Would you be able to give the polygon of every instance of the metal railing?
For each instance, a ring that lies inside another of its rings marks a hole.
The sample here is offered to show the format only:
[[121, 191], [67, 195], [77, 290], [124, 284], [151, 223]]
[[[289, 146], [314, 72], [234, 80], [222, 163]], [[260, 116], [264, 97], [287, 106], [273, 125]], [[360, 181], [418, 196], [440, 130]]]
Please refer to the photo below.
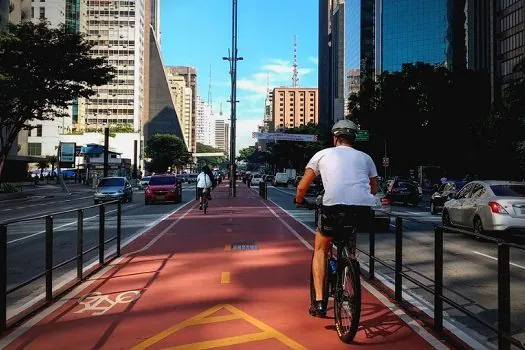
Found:
[[[433, 303], [434, 311], [432, 328], [438, 333], [442, 333], [444, 329], [443, 324], [443, 307], [445, 303], [453, 307], [494, 332], [498, 335], [498, 350], [508, 350], [513, 345], [521, 349], [525, 349], [525, 344], [511, 336], [511, 303], [510, 280], [510, 247], [525, 250], [525, 246], [512, 243], [499, 239], [456, 228], [430, 224], [422, 221], [406, 217], [392, 215], [395, 219], [395, 257], [393, 265], [377, 257], [376, 252], [375, 225], [370, 225], [369, 236], [369, 251], [357, 247], [358, 250], [369, 258], [368, 264], [369, 270], [367, 276], [369, 280], [375, 280], [375, 262], [379, 263], [388, 269], [394, 272], [394, 298], [396, 302], [403, 303], [403, 278], [433, 295]], [[477, 315], [458, 303], [443, 294], [444, 284], [443, 272], [444, 258], [444, 246], [443, 237], [445, 231], [460, 233], [476, 238], [491, 241], [497, 243], [498, 286], [498, 308], [497, 312], [498, 318], [497, 327], [493, 326]], [[403, 221], [409, 221], [424, 225], [432, 225], [434, 232], [434, 280], [424, 275], [425, 279], [434, 284], [433, 288], [412, 277], [403, 271]]]
[[[110, 261], [105, 255], [105, 246], [109, 243], [116, 240], [116, 253], [112, 258], [117, 257], [121, 255], [121, 232], [122, 212], [121, 201], [115, 200], [104, 204], [100, 204], [81, 208], [62, 211], [44, 215], [7, 221], [0, 223], [0, 334], [12, 326], [8, 324], [7, 313], [7, 296], [27, 286], [36, 281], [40, 278], [45, 277], [45, 303], [36, 308], [39, 309], [49, 304], [54, 298], [63, 293], [63, 290], [54, 295], [53, 290], [53, 272], [58, 269], [68, 264], [76, 262], [76, 278], [74, 285], [78, 284], [86, 277], [84, 274], [84, 256], [98, 249], [98, 259], [99, 265], [92, 273]], [[45, 219], [45, 266], [44, 271], [8, 289], [7, 284], [8, 269], [7, 253], [8, 239], [7, 241], [8, 226], [16, 223], [33, 221], [40, 219]], [[53, 221], [55, 216], [77, 212], [77, 228], [76, 236], [77, 240], [76, 251], [76, 255], [60, 263], [53, 265], [54, 228]], [[84, 210], [99, 207], [98, 244], [86, 250], [83, 249], [84, 235]], [[106, 204], [117, 204], [116, 229], [116, 236], [105, 240]]]

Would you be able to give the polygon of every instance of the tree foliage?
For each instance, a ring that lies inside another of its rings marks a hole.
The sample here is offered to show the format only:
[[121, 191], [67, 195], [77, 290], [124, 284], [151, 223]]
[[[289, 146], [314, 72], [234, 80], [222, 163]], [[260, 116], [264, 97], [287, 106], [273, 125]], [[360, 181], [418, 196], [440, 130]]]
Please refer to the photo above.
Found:
[[[213, 157], [197, 157], [197, 168], [201, 168], [206, 165], [213, 167], [224, 165], [226, 161], [226, 156], [217, 156]], [[222, 149], [216, 148], [212, 146], [204, 144], [198, 142], [196, 147], [197, 153], [222, 153], [223, 151]]]
[[90, 52], [91, 46], [82, 34], [73, 33], [66, 30], [65, 26], [55, 29], [49, 28], [48, 23], [43, 21], [37, 24], [28, 21], [17, 25], [9, 24], [0, 36], [0, 175], [8, 154], [19, 132], [24, 129], [31, 129], [29, 122], [33, 120], [49, 120], [67, 115], [66, 110], [74, 98], [79, 97], [88, 98], [94, 94], [93, 86], [106, 85], [114, 76], [114, 68], [108, 65], [107, 58], [93, 56]]
[[148, 166], [148, 170], [152, 172], [167, 172], [169, 167], [173, 170], [184, 166], [190, 163], [192, 159], [191, 154], [187, 151], [183, 140], [175, 135], [169, 134], [154, 134], [147, 142], [147, 146], [145, 150], [147, 157], [151, 158], [151, 161]]
[[386, 146], [393, 174], [402, 174], [419, 165], [439, 165], [445, 168], [448, 176], [478, 175], [482, 177], [496, 177], [507, 178], [518, 175], [520, 171], [518, 159], [525, 154], [524, 133], [524, 114], [525, 87], [522, 78], [516, 81], [507, 88], [502, 105], [495, 109], [491, 103], [489, 74], [468, 70], [452, 72], [443, 67], [420, 63], [404, 64], [400, 72], [386, 72], [379, 76], [376, 82], [365, 84], [359, 93], [351, 96], [348, 101], [351, 119], [358, 121], [363, 129], [370, 130], [370, 142], [355, 143], [357, 147], [370, 153], [376, 161], [384, 156]]

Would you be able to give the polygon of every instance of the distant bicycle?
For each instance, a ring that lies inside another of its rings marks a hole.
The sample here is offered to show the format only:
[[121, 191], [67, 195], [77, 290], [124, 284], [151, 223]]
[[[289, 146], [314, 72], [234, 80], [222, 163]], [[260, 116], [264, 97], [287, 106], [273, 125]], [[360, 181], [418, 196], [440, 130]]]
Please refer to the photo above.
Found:
[[[334, 306], [335, 324], [339, 338], [342, 342], [351, 343], [356, 335], [360, 320], [361, 302], [360, 266], [355, 256], [355, 240], [351, 239], [356, 233], [357, 222], [361, 219], [362, 213], [356, 211], [352, 216], [351, 220], [346, 219], [346, 225], [343, 227], [345, 231], [353, 232], [351, 235], [341, 235], [344, 237], [334, 237], [331, 247], [327, 256], [325, 267], [325, 279], [323, 283], [323, 303], [326, 310], [330, 296], [334, 299]], [[313, 277], [313, 273], [311, 270], [310, 277], [310, 294], [311, 300], [313, 303], [316, 299]], [[302, 206], [310, 210], [315, 209], [317, 215], [319, 211], [319, 199], [316, 204], [308, 202]], [[334, 246], [336, 250], [334, 255]]]
[[203, 188], [202, 195], [202, 206], [204, 214], [207, 214], [208, 202], [208, 198], [209, 192], [208, 194], [209, 189], [207, 188]]

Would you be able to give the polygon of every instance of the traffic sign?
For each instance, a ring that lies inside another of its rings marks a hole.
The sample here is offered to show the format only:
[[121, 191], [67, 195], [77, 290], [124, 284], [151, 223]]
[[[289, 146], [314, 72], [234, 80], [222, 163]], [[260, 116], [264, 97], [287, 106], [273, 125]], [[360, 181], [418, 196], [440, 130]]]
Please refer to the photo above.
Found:
[[389, 159], [388, 157], [384, 157], [383, 160], [383, 167], [389, 167]]
[[356, 133], [356, 137], [355, 141], [369, 141], [369, 131], [367, 130], [360, 130]]

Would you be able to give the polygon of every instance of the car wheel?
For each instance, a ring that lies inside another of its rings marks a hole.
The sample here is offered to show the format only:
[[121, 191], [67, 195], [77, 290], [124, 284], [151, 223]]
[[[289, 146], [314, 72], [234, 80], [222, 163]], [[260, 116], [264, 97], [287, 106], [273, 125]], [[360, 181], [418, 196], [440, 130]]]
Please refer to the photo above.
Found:
[[[485, 235], [485, 231], [483, 227], [483, 225], [480, 218], [479, 217], [475, 217], [473, 221], [473, 227], [474, 233], [478, 234], [479, 235]], [[475, 237], [478, 238], [480, 237]]]
[[433, 201], [431, 201], [430, 206], [430, 211], [432, 215], [433, 213], [433, 215], [437, 213], [435, 206]]

